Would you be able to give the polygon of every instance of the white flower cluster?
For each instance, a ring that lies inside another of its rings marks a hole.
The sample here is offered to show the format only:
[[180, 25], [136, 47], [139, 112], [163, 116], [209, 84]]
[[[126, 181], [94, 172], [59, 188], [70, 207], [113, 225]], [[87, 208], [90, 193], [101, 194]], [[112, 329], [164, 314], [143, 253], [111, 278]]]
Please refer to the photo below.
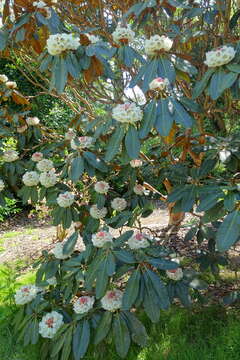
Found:
[[14, 81], [7, 81], [5, 84], [7, 88], [12, 89], [18, 88], [17, 87], [17, 83]]
[[8, 77], [6, 75], [2, 74], [0, 74], [0, 82], [5, 83], [8, 81]]
[[145, 41], [145, 51], [147, 55], [152, 56], [157, 55], [157, 53], [161, 50], [165, 51], [169, 51], [171, 49], [173, 42], [171, 39], [163, 35], [162, 36], [156, 35], [152, 36], [148, 39]]
[[106, 194], [108, 191], [110, 187], [108, 183], [104, 181], [100, 181], [98, 182], [94, 185], [95, 192], [96, 191], [98, 193], [102, 194]]
[[42, 185], [47, 188], [54, 186], [57, 182], [57, 177], [54, 171], [52, 170], [48, 172], [42, 172], [40, 175], [40, 180], [39, 178], [41, 185]]
[[65, 134], [65, 140], [70, 140], [74, 139], [76, 135], [76, 131], [74, 129], [70, 128], [69, 128], [67, 132]]
[[114, 311], [122, 307], [122, 302], [123, 292], [119, 290], [109, 290], [101, 300], [102, 307], [106, 310], [110, 311]]
[[181, 280], [183, 277], [183, 272], [181, 268], [176, 268], [178, 269], [168, 270], [166, 271], [166, 275], [172, 280], [177, 281]]
[[130, 161], [130, 166], [134, 168], [139, 167], [141, 167], [143, 163], [142, 160], [138, 159], [134, 159]]
[[60, 193], [58, 197], [57, 198], [57, 202], [59, 206], [64, 208], [69, 207], [74, 203], [74, 194], [70, 192], [65, 192], [61, 194]]
[[90, 214], [93, 218], [97, 219], [101, 219], [105, 217], [107, 214], [107, 209], [106, 207], [102, 207], [100, 210], [97, 205], [92, 205], [90, 209]]
[[24, 184], [24, 185], [29, 186], [29, 187], [38, 185], [39, 181], [39, 174], [35, 171], [31, 171], [27, 172], [23, 175], [22, 180]]
[[49, 285], [56, 285], [57, 284], [57, 280], [55, 276], [54, 276], [50, 278], [49, 278], [46, 280]]
[[111, 201], [111, 207], [115, 210], [119, 211], [123, 211], [127, 206], [127, 203], [125, 199], [121, 198], [116, 198]]
[[69, 257], [69, 255], [64, 255], [63, 253], [63, 249], [65, 242], [58, 242], [54, 247], [51, 252], [52, 252], [55, 257], [55, 258], [60, 259], [65, 259]]
[[3, 161], [6, 162], [11, 162], [16, 161], [19, 157], [19, 155], [17, 151], [13, 150], [8, 150], [4, 152], [3, 155]]
[[129, 42], [133, 41], [134, 39], [135, 34], [131, 29], [130, 25], [124, 26], [120, 24], [118, 24], [115, 30], [112, 34], [113, 38], [113, 40], [117, 43], [121, 42], [121, 40], [126, 40]]
[[144, 234], [139, 232], [133, 235], [133, 236], [129, 238], [127, 242], [130, 248], [132, 249], [136, 249], [145, 248], [149, 246], [149, 241], [148, 243], [147, 236]]
[[120, 104], [113, 108], [112, 115], [114, 119], [120, 122], [125, 123], [134, 123], [141, 120], [143, 116], [143, 113], [141, 109], [134, 103], [123, 103], [125, 104]]
[[92, 235], [92, 242], [95, 247], [102, 248], [105, 244], [106, 243], [112, 243], [113, 239], [112, 235], [109, 232], [105, 231], [100, 231], [97, 233]]
[[34, 126], [38, 125], [40, 121], [38, 117], [30, 117], [26, 118], [26, 121], [29, 126]]
[[58, 34], [50, 35], [50, 36], [47, 41], [47, 48], [50, 55], [55, 56], [53, 55], [58, 55], [67, 50], [77, 50], [77, 49], [80, 45], [79, 38], [73, 34], [68, 34], [64, 33], [62, 34]]
[[145, 189], [143, 185], [139, 184], [136, 184], [133, 188], [133, 190], [136, 195], [140, 195], [140, 196], [144, 194]]
[[221, 66], [230, 62], [235, 56], [236, 52], [233, 47], [225, 45], [214, 50], [210, 51], [206, 53], [206, 60], [203, 62], [209, 67], [214, 67]]
[[48, 313], [44, 316], [39, 324], [39, 332], [43, 338], [53, 338], [56, 333], [58, 330], [63, 324], [63, 316], [59, 313], [55, 311], [51, 311], [53, 312]]
[[85, 34], [88, 38], [92, 45], [93, 44], [94, 44], [100, 41], [101, 39], [97, 36], [90, 34]]
[[163, 78], [159, 77], [154, 79], [150, 82], [149, 87], [149, 89], [152, 90], [158, 90], [162, 91], [166, 89], [169, 85], [170, 84], [168, 79], [167, 78]]
[[41, 161], [43, 158], [43, 154], [40, 152], [36, 152], [32, 155], [31, 159], [32, 161], [37, 162]]
[[74, 150], [80, 149], [87, 148], [91, 146], [93, 142], [93, 138], [88, 136], [81, 136], [83, 137], [79, 137], [76, 139], [72, 139], [71, 142], [71, 148]]
[[4, 191], [3, 190], [5, 187], [4, 181], [1, 179], [0, 180], [0, 191]]
[[86, 296], [81, 296], [74, 302], [73, 306], [74, 312], [78, 314], [82, 314], [87, 312], [92, 309], [95, 301], [94, 297]]
[[23, 126], [18, 126], [17, 128], [17, 132], [20, 133], [22, 133], [26, 131], [28, 127], [27, 125], [21, 125]]
[[19, 289], [17, 290], [15, 296], [14, 294], [15, 302], [18, 305], [23, 305], [32, 301], [36, 296], [36, 294], [41, 290], [34, 285], [24, 285]]
[[42, 159], [44, 160], [40, 160], [37, 164], [37, 169], [41, 172], [47, 172], [51, 170], [54, 166], [52, 161], [47, 159]]

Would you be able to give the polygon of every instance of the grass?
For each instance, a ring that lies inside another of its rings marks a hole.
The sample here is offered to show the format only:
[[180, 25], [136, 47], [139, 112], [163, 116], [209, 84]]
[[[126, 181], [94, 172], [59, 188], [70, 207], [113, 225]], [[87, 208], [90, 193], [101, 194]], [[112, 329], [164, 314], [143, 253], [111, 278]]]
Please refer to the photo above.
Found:
[[[157, 324], [151, 324], [149, 320], [144, 317], [142, 319], [147, 328], [149, 336], [149, 345], [145, 348], [133, 346], [125, 360], [239, 360], [240, 326], [240, 311], [235, 309], [228, 310], [219, 305], [201, 308], [185, 309], [174, 306], [168, 311], [162, 312], [161, 321]], [[0, 289], [0, 360], [39, 360], [39, 346], [30, 346], [24, 349], [21, 344], [17, 344], [11, 325], [12, 312], [15, 307], [5, 300], [5, 293]], [[10, 292], [14, 292], [19, 285], [34, 282], [35, 274], [33, 271], [18, 277], [15, 268], [7, 267], [0, 267], [0, 284], [8, 285], [9, 281], [15, 277], [16, 281], [10, 284]], [[87, 355], [85, 360], [118, 360], [120, 359], [116, 354], [113, 344], [102, 345], [100, 344], [96, 351]]]

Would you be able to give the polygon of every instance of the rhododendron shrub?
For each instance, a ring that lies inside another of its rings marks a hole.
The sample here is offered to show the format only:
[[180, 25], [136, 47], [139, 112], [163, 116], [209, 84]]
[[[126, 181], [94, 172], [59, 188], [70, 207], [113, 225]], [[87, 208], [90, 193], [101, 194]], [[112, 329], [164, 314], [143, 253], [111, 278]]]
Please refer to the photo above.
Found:
[[[0, 202], [12, 194], [33, 205], [44, 203], [53, 219], [53, 224], [66, 230], [67, 236], [59, 240], [50, 251], [44, 251], [37, 264], [36, 284], [23, 286], [15, 295], [16, 303], [21, 306], [15, 321], [19, 337], [27, 344], [40, 342], [42, 346], [41, 355], [43, 359], [79, 360], [85, 356], [91, 344], [114, 341], [119, 357], [126, 357], [132, 342], [144, 347], [147, 343], [147, 331], [138, 316], [143, 311], [153, 323], [160, 321], [160, 312], [166, 310], [177, 299], [183, 306], [191, 306], [206, 285], [201, 279], [200, 272], [210, 268], [214, 274], [219, 272], [219, 265], [226, 264], [225, 252], [238, 241], [240, 234], [239, 189], [240, 141], [232, 132], [239, 119], [239, 96], [240, 52], [239, 31], [236, 25], [239, 17], [234, 1], [199, 1], [195, 3], [181, 0], [161, 0], [112, 2], [91, 0], [45, 1], [16, 0], [11, 3], [5, 2], [3, 24], [0, 33], [0, 48], [2, 56], [14, 58], [21, 56], [25, 75], [42, 90], [48, 85], [50, 94], [63, 100], [76, 114], [63, 135], [47, 127], [31, 114], [31, 102], [18, 91], [18, 84], [4, 74], [0, 75], [1, 166], [0, 185]], [[205, 240], [208, 246], [203, 253], [200, 249], [196, 256], [199, 272], [182, 265], [180, 256], [152, 229], [142, 225], [141, 218], [150, 216], [158, 199], [165, 202], [169, 210], [169, 230], [180, 225], [186, 212], [197, 218], [184, 238], [186, 242], [196, 237], [199, 245]], [[209, 123], [217, 130], [209, 131]]]

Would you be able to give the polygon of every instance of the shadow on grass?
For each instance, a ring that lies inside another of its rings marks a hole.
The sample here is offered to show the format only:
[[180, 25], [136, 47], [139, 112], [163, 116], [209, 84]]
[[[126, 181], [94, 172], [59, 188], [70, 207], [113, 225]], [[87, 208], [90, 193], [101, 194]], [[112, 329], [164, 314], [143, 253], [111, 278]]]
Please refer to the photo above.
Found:
[[[126, 359], [127, 360], [240, 360], [240, 354], [239, 346], [240, 342], [240, 311], [232, 310], [228, 314], [225, 309], [219, 306], [210, 306], [212, 307], [191, 310], [178, 308], [174, 307], [167, 312], [162, 312], [161, 321], [157, 324], [151, 324], [149, 320], [144, 317], [142, 319], [148, 329], [149, 337], [149, 343], [147, 347], [143, 349], [136, 346], [132, 347]], [[16, 344], [16, 338], [11, 327], [11, 316], [0, 322], [0, 360], [40, 360], [40, 351], [38, 346], [29, 346], [25, 348], [20, 344]], [[100, 344], [94, 351], [90, 351], [85, 358], [85, 360], [119, 360], [113, 344], [111, 344]], [[6, 308], [2, 305], [0, 312], [6, 312]]]

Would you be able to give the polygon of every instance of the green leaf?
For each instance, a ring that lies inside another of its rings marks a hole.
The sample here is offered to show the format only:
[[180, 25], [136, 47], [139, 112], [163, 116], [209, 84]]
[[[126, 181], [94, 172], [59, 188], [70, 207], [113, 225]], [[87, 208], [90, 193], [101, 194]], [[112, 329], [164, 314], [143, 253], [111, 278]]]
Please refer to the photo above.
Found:
[[226, 212], [223, 205], [223, 201], [220, 201], [214, 205], [211, 209], [207, 210], [202, 218], [202, 222], [205, 223], [212, 222], [217, 220], [221, 218], [225, 215]]
[[123, 358], [127, 355], [131, 341], [129, 332], [128, 327], [125, 321], [120, 315], [121, 314], [117, 313], [114, 315], [113, 326], [113, 333], [116, 350], [118, 354], [121, 358]]
[[136, 128], [132, 125], [130, 125], [127, 133], [125, 139], [125, 143], [126, 149], [128, 154], [131, 159], [135, 159], [138, 158], [139, 153], [141, 144], [140, 143], [138, 133]]
[[195, 86], [192, 92], [192, 98], [195, 99], [203, 92], [207, 85], [210, 78], [215, 71], [214, 67], [207, 70], [207, 71], [204, 75], [201, 80], [197, 81]]
[[119, 151], [120, 145], [124, 137], [125, 133], [125, 128], [122, 126], [118, 126], [116, 130], [111, 137], [108, 144], [105, 156], [105, 161], [111, 161]]
[[68, 239], [64, 245], [63, 248], [63, 255], [71, 255], [71, 254], [73, 251], [77, 241], [78, 237], [78, 232], [74, 232]]
[[71, 352], [72, 335], [72, 327], [70, 327], [67, 331], [65, 336], [65, 340], [64, 345], [62, 349], [61, 358], [61, 360], [68, 360]]
[[233, 72], [240, 73], [240, 64], [232, 63], [226, 65], [227, 69]]
[[144, 76], [144, 80], [142, 86], [143, 93], [144, 91], [145, 93], [148, 89], [149, 91], [149, 84], [153, 79], [157, 77], [157, 73], [158, 61], [157, 59], [153, 59], [148, 63], [146, 64]]
[[157, 69], [158, 75], [159, 77], [166, 78], [172, 83], [175, 81], [176, 75], [175, 69], [173, 65], [169, 59], [165, 57], [160, 57], [162, 58], [158, 59], [158, 71]]
[[147, 104], [147, 105], [144, 110], [144, 115], [142, 123], [141, 121], [141, 126], [139, 132], [139, 138], [142, 139], [146, 137], [149, 133], [153, 127], [155, 123], [157, 111], [156, 106], [156, 100], [154, 100]]
[[193, 125], [194, 120], [193, 119], [188, 113], [185, 109], [176, 99], [172, 99], [173, 106], [175, 111], [173, 116], [176, 122], [187, 128], [191, 128]]
[[5, 48], [7, 44], [9, 33], [9, 32], [5, 30], [6, 31], [0, 30], [0, 51], [3, 51]]
[[222, 94], [224, 90], [230, 87], [234, 83], [238, 76], [238, 74], [233, 72], [227, 73], [226, 73], [221, 69], [216, 72], [212, 76], [209, 88], [209, 93], [212, 99], [215, 100]]
[[118, 247], [122, 245], [133, 235], [133, 231], [132, 230], [128, 230], [130, 231], [127, 231], [115, 239], [114, 243], [114, 247]]
[[52, 67], [52, 71], [53, 81], [51, 85], [51, 87], [55, 87], [57, 91], [59, 94], [63, 93], [67, 80], [67, 74], [68, 76], [67, 67], [65, 61], [65, 60], [62, 56], [58, 56], [54, 61]]
[[183, 306], [187, 307], [191, 306], [191, 299], [189, 295], [189, 290], [188, 286], [181, 281], [176, 284], [175, 285], [175, 294], [180, 300]]
[[240, 233], [240, 212], [236, 210], [236, 211], [229, 213], [224, 220], [220, 226], [217, 232], [216, 238], [216, 242], [218, 250], [222, 252], [227, 250], [239, 239]]
[[94, 153], [87, 151], [86, 150], [83, 154], [84, 157], [90, 165], [102, 172], [106, 172], [108, 171], [108, 167], [106, 165], [101, 159], [97, 158], [97, 157]]
[[240, 9], [238, 9], [233, 15], [230, 20], [229, 25], [229, 27], [232, 31], [234, 28], [235, 26], [236, 28], [239, 18], [240, 20]]
[[98, 325], [95, 336], [94, 340], [94, 344], [96, 345], [100, 343], [108, 334], [110, 330], [112, 322], [113, 313], [109, 312], [110, 311], [105, 311]]
[[81, 157], [78, 157], [74, 158], [71, 164], [70, 173], [70, 179], [75, 183], [79, 180], [84, 171], [84, 159]]
[[37, 319], [35, 318], [32, 323], [32, 327], [31, 340], [31, 344], [35, 345], [36, 344], [37, 344], [39, 337], [39, 324]]
[[161, 309], [167, 310], [169, 308], [170, 304], [167, 290], [165, 285], [161, 280], [159, 276], [155, 273], [149, 270], [147, 270], [147, 275], [149, 278], [152, 284], [154, 289], [158, 296], [160, 304]]
[[131, 253], [127, 251], [122, 249], [123, 250], [115, 250], [113, 251], [116, 257], [121, 261], [128, 264], [132, 264], [136, 262], [135, 258], [134, 257]]
[[231, 192], [227, 194], [224, 199], [224, 208], [229, 211], [233, 211], [234, 210], [237, 199], [236, 198], [236, 194], [232, 192]]
[[83, 358], [87, 350], [89, 344], [90, 338], [90, 327], [89, 322], [88, 320], [84, 320], [83, 322], [78, 324], [73, 336], [73, 341], [72, 346], [73, 350], [74, 360], [79, 360]]
[[137, 318], [134, 314], [128, 311], [124, 311], [124, 314], [127, 319], [131, 334], [132, 340], [140, 346], [145, 347], [147, 344], [148, 336], [146, 330], [144, 326]]
[[204, 197], [203, 198], [200, 203], [196, 210], [198, 212], [206, 211], [212, 208], [218, 201], [222, 196], [223, 195], [222, 192], [218, 192], [216, 193], [208, 194], [208, 196]]
[[127, 310], [131, 308], [135, 301], [137, 297], [139, 290], [140, 282], [141, 274], [140, 276], [140, 272], [137, 268], [131, 275], [127, 282], [123, 296], [122, 303], [122, 308], [125, 310]]
[[179, 266], [178, 264], [172, 261], [164, 259], [156, 258], [150, 258], [150, 257], [145, 260], [145, 261], [149, 263], [155, 267], [160, 269], [163, 270], [170, 270], [178, 268]]
[[175, 62], [174, 64], [177, 69], [182, 71], [191, 75], [196, 75], [198, 72], [197, 68], [194, 66], [188, 61], [177, 57]]
[[156, 122], [156, 128], [160, 135], [164, 136], [168, 136], [173, 124], [174, 119], [169, 111], [169, 100], [167, 99], [162, 99], [158, 101], [157, 113]]

